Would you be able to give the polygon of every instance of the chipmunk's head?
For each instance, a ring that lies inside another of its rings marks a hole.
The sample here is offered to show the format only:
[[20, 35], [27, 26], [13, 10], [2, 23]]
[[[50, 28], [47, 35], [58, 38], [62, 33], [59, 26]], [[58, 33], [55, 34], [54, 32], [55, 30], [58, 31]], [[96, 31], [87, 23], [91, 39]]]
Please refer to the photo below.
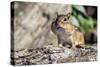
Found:
[[57, 21], [57, 23], [59, 26], [60, 27], [65, 29], [69, 32], [71, 32], [75, 30], [76, 29], [78, 28], [74, 25], [72, 23], [69, 19], [70, 15], [59, 15], [56, 21]]
[[60, 22], [65, 22], [70, 18], [66, 15], [59, 15], [58, 14], [57, 19], [56, 21], [59, 23]]
[[66, 15], [58, 15], [56, 21], [59, 26], [63, 28], [63, 26], [64, 28], [67, 22], [68, 24], [69, 17]]
[[69, 23], [69, 19], [71, 15], [71, 13], [66, 14], [68, 15], [58, 15], [56, 21], [59, 26], [63, 28], [65, 28], [67, 23]]

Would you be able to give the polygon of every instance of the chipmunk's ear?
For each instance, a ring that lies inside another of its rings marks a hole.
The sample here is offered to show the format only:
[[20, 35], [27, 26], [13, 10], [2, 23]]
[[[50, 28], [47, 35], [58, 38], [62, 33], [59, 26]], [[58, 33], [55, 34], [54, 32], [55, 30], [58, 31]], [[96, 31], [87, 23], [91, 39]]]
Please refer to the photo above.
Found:
[[70, 18], [71, 14], [71, 13], [70, 11], [67, 15], [68, 19]]

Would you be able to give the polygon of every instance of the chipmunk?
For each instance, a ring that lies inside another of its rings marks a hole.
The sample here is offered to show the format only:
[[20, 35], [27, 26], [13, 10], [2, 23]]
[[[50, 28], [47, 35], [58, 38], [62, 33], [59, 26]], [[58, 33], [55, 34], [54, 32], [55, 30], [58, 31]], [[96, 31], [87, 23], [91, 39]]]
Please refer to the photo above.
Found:
[[66, 44], [68, 48], [69, 47], [72, 48], [70, 47], [77, 48], [84, 47], [84, 42], [85, 44], [84, 40], [84, 36], [83, 33], [78, 30], [78, 27], [77, 27], [70, 22], [69, 17], [68, 15], [59, 15], [56, 20], [56, 22], [55, 20], [52, 24], [52, 27], [51, 27], [54, 33], [57, 35], [58, 39], [58, 44], [63, 45], [61, 46], [66, 46]]

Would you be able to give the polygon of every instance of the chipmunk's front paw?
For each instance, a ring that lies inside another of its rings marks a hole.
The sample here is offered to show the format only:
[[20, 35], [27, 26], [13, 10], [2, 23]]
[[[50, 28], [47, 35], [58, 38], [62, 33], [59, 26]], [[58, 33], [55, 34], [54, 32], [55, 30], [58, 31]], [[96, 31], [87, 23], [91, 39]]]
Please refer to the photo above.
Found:
[[59, 44], [58, 47], [62, 48], [63, 47], [62, 44]]

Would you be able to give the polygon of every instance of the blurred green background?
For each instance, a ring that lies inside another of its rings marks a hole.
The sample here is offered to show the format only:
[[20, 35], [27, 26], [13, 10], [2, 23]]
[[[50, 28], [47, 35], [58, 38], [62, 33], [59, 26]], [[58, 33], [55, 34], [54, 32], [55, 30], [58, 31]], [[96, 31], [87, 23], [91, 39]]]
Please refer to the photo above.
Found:
[[81, 31], [85, 33], [86, 32], [88, 32], [92, 30], [97, 27], [97, 7], [95, 6], [85, 6], [77, 5], [73, 5], [72, 8], [72, 15], [70, 19], [72, 20], [73, 24], [74, 24], [79, 27]]

